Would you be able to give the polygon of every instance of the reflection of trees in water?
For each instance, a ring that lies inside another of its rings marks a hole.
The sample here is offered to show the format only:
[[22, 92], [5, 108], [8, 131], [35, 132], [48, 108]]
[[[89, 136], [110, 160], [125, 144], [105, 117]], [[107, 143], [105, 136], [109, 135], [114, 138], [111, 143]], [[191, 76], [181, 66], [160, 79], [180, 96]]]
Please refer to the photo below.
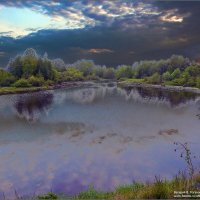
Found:
[[53, 94], [48, 92], [39, 92], [37, 93], [27, 94], [21, 95], [17, 98], [15, 103], [14, 106], [15, 107], [17, 112], [20, 116], [25, 118], [30, 121], [32, 121], [36, 119], [39, 114], [43, 112], [49, 108], [53, 101]]
[[137, 92], [142, 99], [152, 100], [150, 99], [156, 99], [159, 101], [165, 101], [169, 102], [172, 107], [177, 106], [181, 104], [184, 104], [192, 100], [194, 102], [199, 95], [191, 92], [184, 92], [180, 91], [178, 92], [174, 91], [170, 91], [158, 89], [152, 88], [154, 89], [148, 88], [142, 88], [140, 87], [136, 88], [132, 88], [128, 87], [123, 89], [126, 91], [126, 95], [128, 96], [132, 93], [130, 92]]
[[92, 103], [95, 99], [97, 96], [98, 90], [97, 90], [93, 88], [88, 88], [86, 89], [82, 89], [77, 91], [73, 93], [73, 100], [77, 101], [76, 102], [85, 104], [86, 103]]
[[14, 106], [19, 116], [25, 118], [30, 121], [37, 119], [41, 113], [49, 109], [50, 105], [54, 102], [55, 103], [62, 103], [66, 100], [71, 100], [74, 102], [84, 104], [90, 104], [103, 99], [106, 97], [112, 96], [117, 99], [120, 96], [127, 100], [143, 102], [158, 103], [162, 102], [166, 104], [170, 104], [173, 107], [177, 106], [181, 104], [184, 104], [190, 101], [195, 101], [198, 95], [193, 93], [187, 92], [178, 92], [162, 90], [158, 89], [142, 88], [126, 88], [122, 89], [112, 85], [106, 85], [104, 86], [93, 87], [85, 88], [81, 88], [67, 91], [63, 91], [53, 94], [49, 92], [41, 92], [21, 95], [17, 95], [17, 97], [15, 100]]
[[104, 84], [106, 85], [101, 85], [85, 88], [85, 87], [73, 90], [73, 91], [68, 92], [66, 96], [65, 95], [65, 99], [68, 99], [73, 101], [77, 103], [84, 104], [90, 104], [95, 102], [96, 101], [101, 100], [106, 96], [111, 95], [116, 88], [115, 85], [111, 84]]
[[180, 92], [157, 89], [145, 88], [138, 87], [138, 88], [129, 87], [123, 88], [118, 87], [115, 85], [101, 84], [103, 85], [98, 85], [90, 87], [85, 87], [63, 92], [55, 94], [55, 102], [60, 103], [61, 103], [66, 100], [71, 100], [74, 102], [82, 104], [90, 104], [111, 96], [111, 97], [116, 98], [121, 97], [125, 99], [126, 100], [150, 103], [161, 103], [168, 104], [172, 107], [175, 107], [184, 104], [197, 101], [196, 100], [198, 96], [199, 98], [199, 95], [191, 92], [184, 92], [178, 91]]

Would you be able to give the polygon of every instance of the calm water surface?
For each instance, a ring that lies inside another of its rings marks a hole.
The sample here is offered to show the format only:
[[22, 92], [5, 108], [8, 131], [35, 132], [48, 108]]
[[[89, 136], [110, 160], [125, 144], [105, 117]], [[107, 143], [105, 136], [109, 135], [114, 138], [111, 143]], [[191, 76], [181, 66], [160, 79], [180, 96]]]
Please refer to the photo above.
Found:
[[78, 88], [19, 95], [12, 95], [0, 96], [0, 192], [9, 197], [13, 196], [15, 190], [22, 195], [44, 193], [51, 190], [57, 193], [62, 192], [69, 194], [75, 194], [86, 189], [92, 183], [96, 189], [105, 191], [114, 189], [118, 185], [131, 183], [135, 181], [152, 181], [156, 175], [166, 178], [171, 178], [186, 167], [184, 162], [174, 151], [173, 141], [189, 142], [193, 152], [200, 153], [200, 121], [198, 115], [200, 111], [200, 98], [194, 94], [186, 93], [178, 93], [136, 88], [121, 89], [112, 84], [105, 83]]

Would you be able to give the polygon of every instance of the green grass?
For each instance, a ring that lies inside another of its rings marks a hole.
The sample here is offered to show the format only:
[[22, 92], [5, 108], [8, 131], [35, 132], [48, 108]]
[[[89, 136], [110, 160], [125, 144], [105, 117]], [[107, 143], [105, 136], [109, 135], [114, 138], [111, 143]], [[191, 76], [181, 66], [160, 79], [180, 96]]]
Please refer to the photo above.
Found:
[[43, 86], [45, 87], [34, 87], [24, 88], [8, 87], [0, 87], [0, 95], [9, 94], [24, 93], [33, 92], [37, 91], [44, 90], [48, 89], [48, 87]]
[[144, 79], [140, 79], [132, 78], [129, 79], [127, 78], [119, 80], [122, 82], [120, 83], [129, 83], [127, 84], [136, 83], [143, 83], [146, 81]]
[[108, 199], [112, 197], [113, 196], [112, 192], [104, 192], [98, 191], [93, 188], [93, 186], [89, 186], [89, 189], [83, 192], [81, 192], [76, 196], [72, 197], [72, 199]]
[[173, 180], [169, 181], [165, 180], [161, 180], [161, 179], [156, 177], [154, 182], [152, 183], [135, 183], [128, 185], [124, 185], [117, 187], [114, 191], [110, 192], [104, 192], [95, 190], [91, 185], [86, 191], [82, 192], [75, 196], [61, 196], [51, 193], [49, 193], [45, 195], [41, 195], [36, 198], [40, 200], [44, 199], [48, 199], [51, 200], [55, 199], [64, 200], [70, 199], [74, 200], [89, 199], [114, 199], [118, 200], [139, 199], [173, 199], [174, 197], [174, 191], [200, 191], [195, 186], [195, 184], [200, 183], [200, 177], [199, 175], [194, 178], [194, 183], [192, 186], [191, 184], [187, 178], [183, 174], [179, 174], [181, 175], [175, 177]]
[[57, 195], [51, 192], [47, 193], [49, 194], [41, 195], [39, 195], [38, 198], [39, 200], [52, 199], [50, 200], [55, 199], [59, 199], [61, 198]]

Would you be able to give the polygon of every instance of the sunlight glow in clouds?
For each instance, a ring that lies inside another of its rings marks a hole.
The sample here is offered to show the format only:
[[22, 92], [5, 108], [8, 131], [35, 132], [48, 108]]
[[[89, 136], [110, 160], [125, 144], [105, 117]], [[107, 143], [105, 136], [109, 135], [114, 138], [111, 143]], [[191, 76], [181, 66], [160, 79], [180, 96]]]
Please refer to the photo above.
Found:
[[188, 16], [191, 14], [187, 13], [183, 15], [181, 15], [175, 14], [179, 11], [177, 9], [173, 9], [171, 10], [170, 10], [167, 12], [162, 16], [160, 18], [162, 21], [167, 22], [179, 23], [183, 22], [184, 18], [188, 17]]
[[[33, 29], [37, 30], [38, 29], [42, 26], [43, 27], [49, 27], [49, 25], [51, 22], [50, 18], [41, 14], [35, 12], [28, 9], [23, 8], [3, 7], [2, 7], [0, 11], [0, 28], [1, 32], [3, 32], [7, 33], [7, 36], [11, 36], [14, 37], [26, 35], [31, 32], [32, 32]], [[39, 21], [40, 23], [37, 22]]]
[[0, 8], [0, 27], [1, 35], [15, 37], [24, 36], [41, 29], [60, 29], [69, 28], [67, 29], [76, 28], [82, 28], [83, 26], [79, 23], [75, 22], [77, 21], [72, 18], [73, 19], [65, 19], [64, 17], [60, 16], [51, 16], [39, 13], [35, 11], [31, 10], [27, 8], [2, 7], [1, 7]]
[[134, 21], [134, 15], [137, 19], [137, 17], [159, 15], [160, 13], [148, 3], [146, 4], [140, 2], [136, 4], [134, 1], [127, 2], [119, 1], [113, 1], [105, 0], [100, 2], [96, 1], [88, 1], [84, 2], [82, 1], [65, 1], [58, 2], [54, 0], [50, 1], [31, 1], [28, 3], [23, 0], [12, 1], [14, 0], [2, 0], [0, 3], [4, 6], [0, 8], [0, 35], [7, 36], [16, 37], [28, 35], [30, 33], [35, 32], [41, 29], [73, 29], [84, 28], [88, 26], [91, 27], [104, 24], [105, 25], [110, 25], [115, 22], [116, 19], [121, 19], [127, 16], [132, 15]]

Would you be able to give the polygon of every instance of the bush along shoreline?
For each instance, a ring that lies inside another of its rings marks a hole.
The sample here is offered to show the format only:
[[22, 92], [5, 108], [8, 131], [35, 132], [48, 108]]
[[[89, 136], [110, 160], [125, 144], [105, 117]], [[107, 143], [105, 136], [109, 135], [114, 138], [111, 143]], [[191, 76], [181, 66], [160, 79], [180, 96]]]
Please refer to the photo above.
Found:
[[199, 88], [191, 87], [176, 86], [166, 85], [159, 85], [144, 83], [138, 83], [130, 81], [120, 81], [122, 82], [118, 82], [118, 86], [122, 88], [128, 88], [126, 89], [137, 88], [157, 89], [177, 92], [189, 92], [193, 93], [200, 94], [200, 90]]
[[[121, 65], [114, 67], [109, 67], [97, 65], [91, 60], [80, 60], [72, 64], [67, 64], [61, 59], [49, 59], [47, 53], [42, 56], [38, 55], [34, 49], [30, 48], [25, 50], [23, 54], [17, 56], [9, 61], [6, 68], [0, 68], [0, 94], [5, 94], [7, 90], [10, 93], [32, 91], [46, 89], [50, 87], [57, 88], [57, 86], [67, 82], [73, 82], [80, 81], [82, 82], [90, 80], [113, 80], [121, 83], [125, 85], [139, 86], [146, 87], [146, 85], [153, 87], [156, 85], [164, 89], [168, 88], [170, 89], [174, 86], [180, 86], [178, 87], [174, 87], [177, 91], [182, 90], [182, 88], [187, 88], [194, 92], [198, 91], [200, 88], [200, 64], [182, 56], [178, 55], [174, 55], [167, 59], [157, 60], [151, 60], [136, 62], [131, 65]], [[189, 88], [197, 88], [192, 90]]]

